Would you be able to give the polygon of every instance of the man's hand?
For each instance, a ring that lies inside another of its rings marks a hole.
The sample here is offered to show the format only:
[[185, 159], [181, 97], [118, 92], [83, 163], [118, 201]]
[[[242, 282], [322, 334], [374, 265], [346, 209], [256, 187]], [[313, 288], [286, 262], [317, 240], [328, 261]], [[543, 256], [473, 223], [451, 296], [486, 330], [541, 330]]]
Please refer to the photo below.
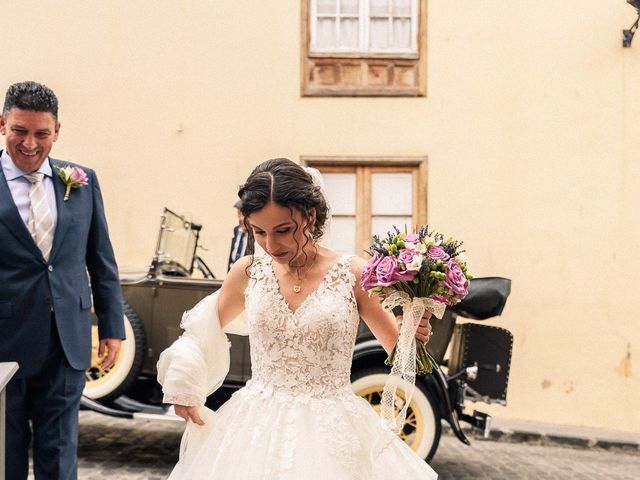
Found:
[[100, 340], [98, 354], [99, 358], [102, 358], [105, 354], [105, 349], [107, 355], [101, 365], [101, 372], [113, 366], [118, 358], [121, 346], [122, 340], [113, 338], [108, 338], [106, 339]]
[[432, 328], [429, 322], [432, 315], [430, 312], [425, 311], [416, 332], [416, 339], [420, 341], [425, 344], [428, 342], [433, 333]]
[[201, 426], [205, 424], [205, 423], [200, 416], [199, 407], [195, 406], [185, 406], [176, 404], [174, 407], [175, 413], [179, 416], [188, 421], [190, 420], [196, 424]]

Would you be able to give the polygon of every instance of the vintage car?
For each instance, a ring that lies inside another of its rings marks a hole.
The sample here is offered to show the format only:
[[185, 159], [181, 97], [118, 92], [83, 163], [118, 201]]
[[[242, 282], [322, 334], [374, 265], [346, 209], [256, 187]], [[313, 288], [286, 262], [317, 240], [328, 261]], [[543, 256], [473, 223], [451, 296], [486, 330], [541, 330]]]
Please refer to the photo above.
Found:
[[[182, 334], [179, 324], [183, 313], [203, 298], [220, 288], [222, 281], [216, 278], [198, 254], [201, 226], [166, 208], [161, 217], [161, 224], [153, 259], [148, 271], [135, 275], [121, 275], [127, 340], [123, 344], [121, 355], [114, 367], [102, 372], [97, 351], [97, 325], [94, 330], [92, 366], [86, 372], [87, 382], [81, 406], [106, 414], [125, 417], [171, 418], [169, 406], [162, 403], [161, 387], [156, 380], [156, 366], [160, 353]], [[508, 331], [475, 323], [455, 324], [458, 313], [468, 318], [483, 319], [500, 314], [509, 293], [510, 283], [506, 278], [473, 279], [468, 297], [453, 309], [447, 309], [444, 319], [434, 321], [434, 335], [429, 344], [430, 352], [449, 374], [439, 369], [428, 375], [418, 377], [401, 436], [424, 460], [430, 460], [436, 452], [441, 434], [441, 420], [448, 422], [460, 440], [469, 443], [458, 421], [466, 421], [482, 434], [489, 435], [490, 417], [482, 413], [465, 414], [465, 400], [505, 403], [512, 339]], [[387, 354], [362, 321], [354, 349], [352, 368], [352, 385], [354, 392], [367, 400], [374, 409], [379, 409], [381, 396], [389, 369], [384, 363]], [[216, 409], [252, 376], [248, 336], [229, 335], [232, 346], [230, 370], [222, 387], [208, 398], [207, 405]], [[404, 394], [399, 389], [400, 402]]]

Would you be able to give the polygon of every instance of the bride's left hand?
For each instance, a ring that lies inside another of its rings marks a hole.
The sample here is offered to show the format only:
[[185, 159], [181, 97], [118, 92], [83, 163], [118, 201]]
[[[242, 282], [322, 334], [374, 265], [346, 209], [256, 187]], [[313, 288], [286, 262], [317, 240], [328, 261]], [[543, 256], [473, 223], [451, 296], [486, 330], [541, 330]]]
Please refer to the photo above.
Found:
[[426, 344], [429, 340], [433, 333], [432, 327], [429, 322], [432, 315], [430, 312], [425, 311], [418, 327], [415, 335], [416, 339]]

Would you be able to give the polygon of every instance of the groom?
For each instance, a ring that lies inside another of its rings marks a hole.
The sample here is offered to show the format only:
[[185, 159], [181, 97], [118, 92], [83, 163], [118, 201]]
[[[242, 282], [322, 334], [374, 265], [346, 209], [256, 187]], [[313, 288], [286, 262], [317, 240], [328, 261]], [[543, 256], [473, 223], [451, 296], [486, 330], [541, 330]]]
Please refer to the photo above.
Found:
[[108, 354], [102, 366], [106, 369], [116, 361], [124, 331], [120, 286], [113, 250], [109, 239], [100, 188], [93, 170], [77, 168], [71, 176], [77, 188], [68, 190], [57, 169], [76, 165], [52, 159], [48, 155], [59, 134], [58, 105], [56, 95], [46, 86], [33, 82], [22, 82], [9, 87], [0, 119], [0, 133], [5, 136], [6, 150], [0, 152], [0, 303], [0, 361], [17, 361], [20, 369], [7, 386], [6, 476], [12, 480], [26, 479], [28, 475], [28, 449], [33, 436], [34, 471], [36, 479], [77, 479], [78, 408], [91, 355], [91, 313], [92, 299], [99, 320], [100, 354]]

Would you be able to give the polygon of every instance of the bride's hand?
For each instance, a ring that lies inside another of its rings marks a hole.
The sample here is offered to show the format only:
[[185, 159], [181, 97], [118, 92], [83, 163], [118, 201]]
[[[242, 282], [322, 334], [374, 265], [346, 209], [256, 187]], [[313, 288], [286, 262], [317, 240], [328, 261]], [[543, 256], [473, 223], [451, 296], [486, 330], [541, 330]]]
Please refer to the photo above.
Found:
[[[422, 317], [418, 327], [415, 335], [416, 339], [425, 344], [428, 342], [433, 333], [432, 328], [429, 322], [432, 315], [432, 313], [425, 311]], [[403, 317], [401, 315], [397, 315], [396, 318], [399, 327], [401, 326]]]
[[195, 406], [185, 406], [175, 404], [174, 408], [176, 415], [181, 417], [188, 421], [190, 420], [196, 424], [201, 426], [205, 424], [205, 423], [200, 416], [199, 407]]
[[426, 344], [430, 340], [432, 333], [433, 335], [432, 327], [429, 322], [432, 315], [429, 311], [425, 311], [416, 332], [416, 339]]

